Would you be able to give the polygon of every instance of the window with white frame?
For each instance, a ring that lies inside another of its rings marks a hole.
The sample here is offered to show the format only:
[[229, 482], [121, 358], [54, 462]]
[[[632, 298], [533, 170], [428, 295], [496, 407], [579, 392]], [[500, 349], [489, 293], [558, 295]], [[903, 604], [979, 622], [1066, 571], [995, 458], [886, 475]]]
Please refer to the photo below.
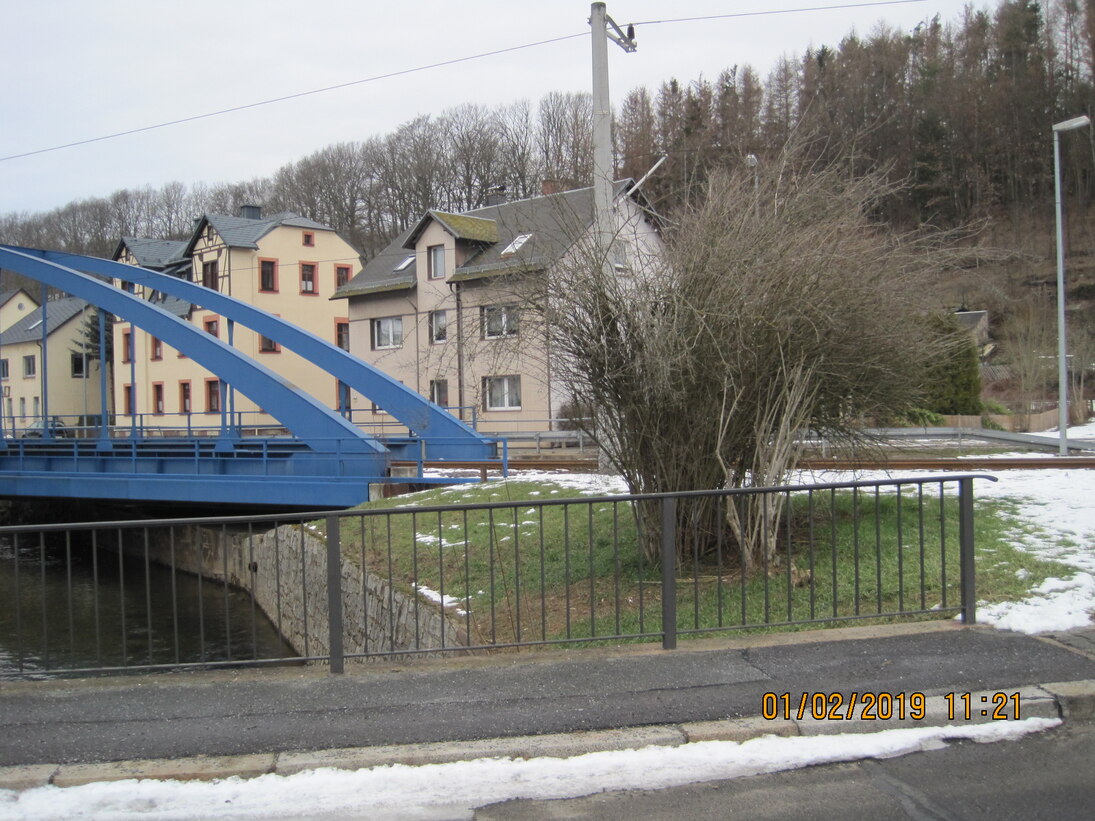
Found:
[[507, 375], [505, 376], [496, 376], [484, 377], [484, 410], [521, 410], [521, 381], [519, 375]]
[[430, 381], [429, 387], [430, 391], [430, 400], [441, 407], [447, 407], [449, 403], [448, 390], [448, 381], [444, 379], [435, 379]]
[[445, 249], [444, 245], [434, 245], [427, 248], [428, 277], [432, 279], [438, 279], [445, 277]]
[[28, 378], [36, 376], [36, 355], [29, 355], [23, 356], [23, 376]]
[[429, 323], [430, 339], [431, 343], [441, 343], [447, 340], [447, 310], [437, 310], [429, 312]]
[[483, 339], [494, 339], [517, 336], [518, 332], [518, 310], [516, 306], [508, 305], [490, 305], [481, 307], [481, 334]]
[[613, 241], [610, 250], [610, 258], [613, 268], [616, 273], [625, 274], [631, 272], [630, 253], [630, 249], [629, 244], [624, 240], [618, 239]]
[[507, 258], [516, 254], [527, 241], [532, 237], [532, 233], [525, 233], [517, 236], [503, 249], [500, 255], [503, 258]]
[[401, 347], [403, 339], [402, 316], [375, 318], [371, 323], [372, 335], [372, 350], [388, 349]]

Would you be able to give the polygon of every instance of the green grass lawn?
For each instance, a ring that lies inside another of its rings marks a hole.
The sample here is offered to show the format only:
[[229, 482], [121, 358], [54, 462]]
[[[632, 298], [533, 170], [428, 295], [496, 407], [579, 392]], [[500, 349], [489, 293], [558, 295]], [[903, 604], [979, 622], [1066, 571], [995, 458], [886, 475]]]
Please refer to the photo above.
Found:
[[[369, 503], [360, 509], [385, 513], [344, 518], [341, 528], [344, 554], [408, 592], [420, 587], [444, 596], [449, 614], [462, 623], [477, 645], [596, 639], [600, 636], [648, 637], [662, 632], [661, 567], [641, 555], [634, 509], [630, 502], [607, 502], [546, 480], [455, 486]], [[950, 495], [939, 498], [937, 483], [924, 489], [839, 491], [791, 494], [780, 528], [777, 555], [747, 575], [741, 574], [735, 548], [726, 536], [684, 547], [677, 571], [676, 602], [678, 631], [700, 634], [724, 630], [793, 629], [858, 621], [892, 621], [896, 612], [919, 612], [923, 618], [952, 617], [960, 601], [957, 499]], [[1019, 599], [1033, 586], [1068, 569], [1035, 558], [1011, 546], [1018, 521], [1006, 501], [976, 501], [977, 599], [991, 602]], [[430, 506], [505, 504], [509, 507], [433, 511]]]

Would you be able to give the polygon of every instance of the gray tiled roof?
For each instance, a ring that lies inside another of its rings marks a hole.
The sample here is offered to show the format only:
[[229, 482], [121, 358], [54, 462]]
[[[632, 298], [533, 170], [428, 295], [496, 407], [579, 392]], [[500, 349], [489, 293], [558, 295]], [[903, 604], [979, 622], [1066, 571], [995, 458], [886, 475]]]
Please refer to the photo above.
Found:
[[[0, 335], [0, 347], [13, 344], [39, 340], [42, 334], [41, 321], [44, 313], [41, 306]], [[86, 301], [73, 297], [45, 302], [45, 314], [48, 331], [51, 334], [78, 315], [88, 304]]]
[[163, 240], [135, 237], [123, 237], [114, 252], [113, 259], [116, 260], [122, 255], [123, 249], [128, 249], [140, 267], [156, 271], [161, 271], [178, 263], [182, 262], [189, 263], [184, 254], [187, 245], [186, 241]]
[[195, 244], [206, 224], [211, 225], [229, 247], [258, 248], [257, 241], [273, 230], [281, 226], [287, 226], [320, 231], [333, 231], [331, 227], [291, 212], [282, 212], [258, 219], [218, 214], [206, 214], [200, 220], [190, 240], [186, 243], [184, 252], [188, 257], [192, 252]]
[[[559, 259], [593, 223], [593, 188], [583, 188], [557, 194], [514, 201], [472, 210], [455, 216], [493, 221], [497, 228], [497, 242], [478, 241], [479, 249], [459, 266], [450, 279], [457, 281], [522, 270], [541, 270]], [[416, 285], [416, 263], [412, 261], [406, 269], [398, 272], [394, 269], [412, 253], [406, 246], [421, 233], [424, 221], [436, 216], [438, 212], [428, 212], [421, 220], [397, 238], [364, 267], [362, 272], [337, 291], [334, 298], [338, 298], [412, 288]], [[503, 257], [502, 253], [515, 238], [523, 234], [532, 234], [519, 253]], [[616, 182], [617, 195], [631, 184], [630, 180]]]

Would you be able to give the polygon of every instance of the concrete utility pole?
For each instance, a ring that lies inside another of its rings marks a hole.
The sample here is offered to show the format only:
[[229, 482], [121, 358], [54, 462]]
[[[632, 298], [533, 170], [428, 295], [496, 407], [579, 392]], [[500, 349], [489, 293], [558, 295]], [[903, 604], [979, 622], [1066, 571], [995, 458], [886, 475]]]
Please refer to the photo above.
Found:
[[1060, 148], [1060, 133], [1090, 126], [1091, 122], [1088, 116], [1084, 115], [1052, 125], [1054, 156], [1057, 268], [1057, 319], [1058, 341], [1058, 409], [1059, 431], [1059, 455], [1063, 457], [1068, 455], [1067, 431], [1068, 423], [1068, 377], [1066, 347], [1066, 328], [1064, 262], [1064, 253]]
[[607, 42], [610, 38], [626, 52], [634, 52], [637, 47], [632, 26], [625, 34], [606, 12], [606, 5], [602, 2], [595, 2], [591, 4], [592, 56], [593, 148], [593, 175], [594, 219], [599, 251], [607, 262], [609, 249], [614, 232], [612, 210], [613, 169], [611, 130], [611, 108], [609, 88]]

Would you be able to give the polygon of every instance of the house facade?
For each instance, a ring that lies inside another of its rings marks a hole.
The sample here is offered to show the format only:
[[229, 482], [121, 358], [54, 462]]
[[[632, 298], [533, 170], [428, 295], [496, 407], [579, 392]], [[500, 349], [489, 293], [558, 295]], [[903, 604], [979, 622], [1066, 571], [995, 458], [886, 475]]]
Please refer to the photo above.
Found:
[[38, 307], [38, 301], [21, 288], [18, 288], [0, 293], [0, 332], [6, 330]]
[[[179, 243], [123, 238], [113, 259], [183, 277], [286, 319], [322, 338], [348, 348], [349, 319], [339, 313], [345, 304], [330, 299], [337, 289], [350, 281], [361, 268], [359, 254], [331, 228], [293, 213], [280, 213], [265, 217], [256, 206], [244, 206], [238, 216], [208, 214], [197, 220], [191, 239]], [[222, 411], [232, 412], [234, 420], [246, 427], [277, 427], [277, 420], [246, 397], [236, 393], [201, 366], [130, 323], [118, 322], [114, 328], [114, 408], [121, 426], [138, 420], [143, 427], [219, 427]], [[308, 361], [249, 329], [235, 326], [203, 306], [126, 286], [229, 344], [331, 407], [345, 406], [347, 397], [333, 377], [314, 368]]]
[[99, 361], [89, 356], [83, 344], [87, 319], [95, 310], [81, 299], [69, 297], [50, 301], [36, 307], [0, 334], [0, 382], [3, 394], [4, 433], [18, 436], [31, 424], [47, 415], [65, 425], [72, 432], [97, 424], [101, 408], [100, 394]]
[[[593, 189], [585, 188], [511, 202], [503, 202], [459, 214], [430, 210], [334, 295], [347, 300], [352, 354], [390, 374], [483, 432], [502, 434], [555, 429], [570, 397], [554, 375], [549, 329], [526, 311], [528, 283], [554, 266], [570, 263], [593, 230]], [[628, 266], [657, 255], [660, 245], [655, 223], [627, 181], [617, 184], [613, 262], [620, 276], [627, 276]], [[353, 422], [380, 431], [391, 424], [385, 413], [360, 395], [350, 395]]]

